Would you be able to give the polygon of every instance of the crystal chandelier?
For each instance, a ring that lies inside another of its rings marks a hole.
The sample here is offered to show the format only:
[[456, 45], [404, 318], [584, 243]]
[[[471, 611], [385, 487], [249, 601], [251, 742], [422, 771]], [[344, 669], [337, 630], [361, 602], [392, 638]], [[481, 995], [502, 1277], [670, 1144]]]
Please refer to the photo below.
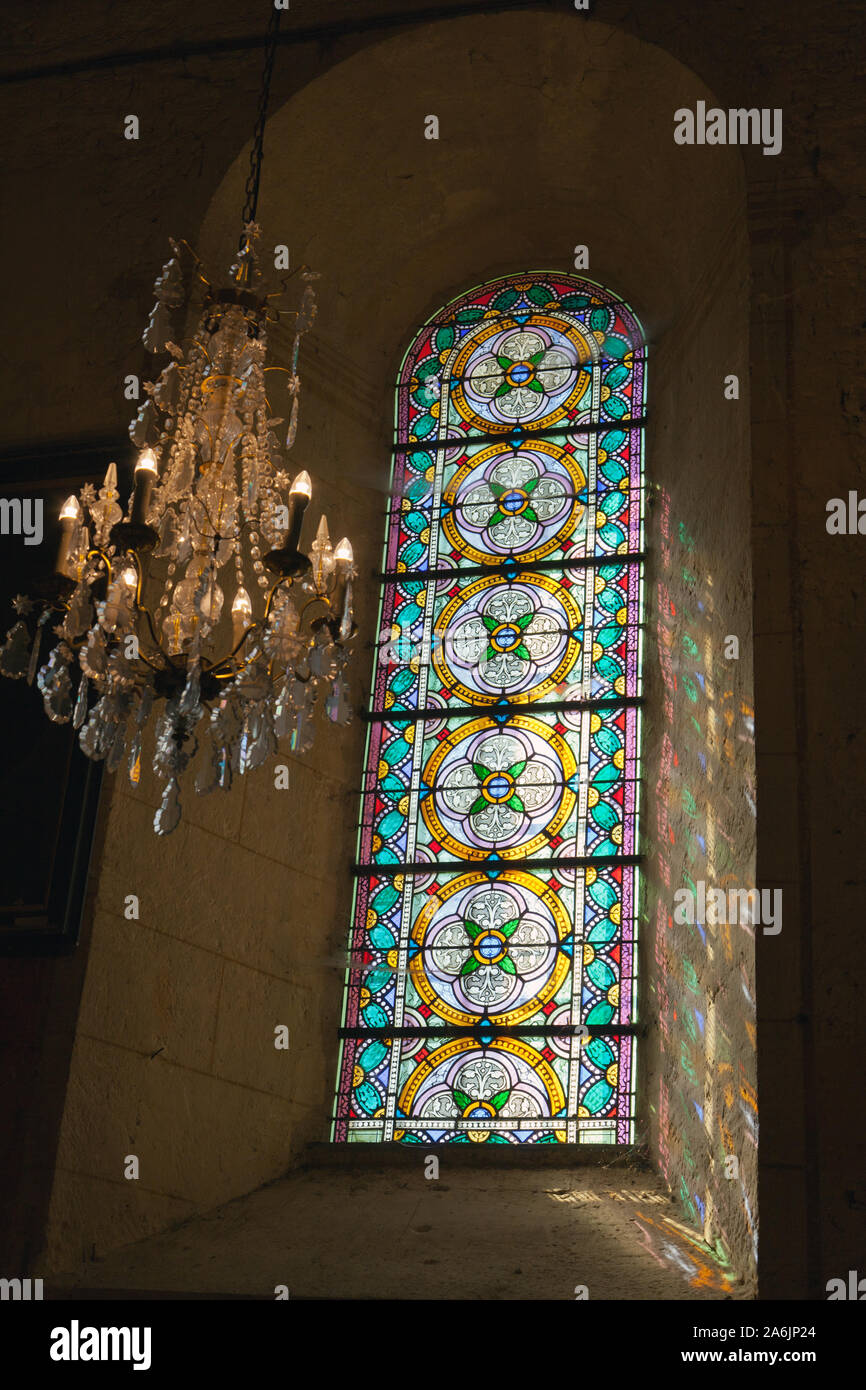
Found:
[[[240, 246], [224, 287], [216, 289], [201, 275], [197, 258], [185, 277], [179, 243], [155, 284], [157, 301], [142, 339], [147, 350], [170, 356], [129, 429], [138, 454], [129, 506], [121, 509], [115, 464], [110, 463], [101, 488], [86, 484], [61, 510], [61, 538], [53, 574], [45, 576], [33, 598], [20, 595], [13, 601], [18, 617], [0, 652], [0, 673], [38, 684], [50, 720], [74, 724], [83, 752], [115, 772], [125, 761], [133, 784], [140, 780], [143, 733], [154, 723], [154, 771], [165, 784], [153, 827], [160, 836], [170, 833], [180, 821], [179, 779], [203, 743], [195, 790], [203, 795], [264, 764], [284, 738], [294, 752], [305, 753], [312, 745], [316, 711], [341, 726], [352, 718], [346, 679], [348, 644], [355, 631], [352, 613], [353, 552], [347, 537], [333, 548], [323, 515], [308, 555], [301, 550], [302, 530], [313, 487], [305, 469], [291, 480], [280, 454], [293, 446], [297, 430], [299, 341], [315, 319], [314, 273], [303, 267], [290, 366], [285, 369], [291, 406], [287, 433], [281, 446], [265, 389], [266, 325], [279, 316], [263, 286], [255, 249], [260, 230], [254, 220], [275, 28], [272, 24]], [[197, 328], [183, 348], [171, 338], [193, 279], [206, 287]], [[56, 643], [46, 652], [48, 625]]]

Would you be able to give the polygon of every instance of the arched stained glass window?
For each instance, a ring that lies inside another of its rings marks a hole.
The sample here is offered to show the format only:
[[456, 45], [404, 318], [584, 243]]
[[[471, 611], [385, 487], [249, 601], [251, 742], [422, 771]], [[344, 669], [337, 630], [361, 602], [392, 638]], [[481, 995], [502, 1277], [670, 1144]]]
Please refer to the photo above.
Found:
[[591, 281], [558, 274], [531, 273], [495, 280], [453, 301], [422, 329], [407, 353], [398, 383], [393, 479], [382, 579], [381, 618], [372, 700], [333, 1139], [342, 1142], [624, 1143], [633, 1138], [639, 709], [641, 691], [642, 483], [645, 346], [640, 326], [628, 306]]

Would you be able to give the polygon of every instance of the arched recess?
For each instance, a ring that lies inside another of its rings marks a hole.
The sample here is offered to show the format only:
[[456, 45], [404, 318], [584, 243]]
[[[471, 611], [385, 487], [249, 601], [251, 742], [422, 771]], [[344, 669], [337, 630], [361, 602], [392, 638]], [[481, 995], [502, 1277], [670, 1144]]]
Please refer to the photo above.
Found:
[[[529, 10], [417, 26], [378, 43], [324, 72], [270, 117], [260, 209], [266, 244], [288, 244], [293, 265], [306, 260], [322, 273], [319, 320], [304, 352], [301, 424], [294, 457], [315, 476], [334, 531], [358, 537], [360, 647], [376, 638], [377, 571], [391, 460], [390, 393], [402, 350], [437, 307], [466, 288], [528, 264], [573, 271], [576, 246], [588, 248], [587, 275], [617, 288], [646, 328], [653, 360], [653, 402], [647, 442], [652, 503], [647, 520], [647, 674], [644, 767], [648, 913], [643, 925], [643, 976], [649, 991], [638, 1083], [651, 1151], [680, 1203], [682, 1220], [726, 1271], [754, 1268], [756, 1199], [753, 940], [742, 929], [673, 923], [673, 892], [689, 880], [754, 882], [748, 371], [748, 258], [742, 161], [737, 149], [679, 146], [673, 141], [673, 112], [715, 98], [702, 81], [663, 51], [595, 20]], [[236, 1163], [227, 1146], [218, 1189], [200, 1179], [180, 1125], [167, 1189], [203, 1207], [276, 1176], [306, 1140], [327, 1137], [341, 996], [332, 953], [344, 949], [355, 833], [349, 816], [335, 822], [331, 800], [313, 794], [287, 807], [251, 786], [243, 812], [245, 840], [287, 863], [301, 845], [305, 872], [323, 885], [303, 901], [303, 1010], [296, 1023], [306, 1047], [295, 1073], [289, 1131], [272, 1126], [253, 1157], [241, 1142]], [[53, 1220], [71, 1250], [100, 1204], [78, 1110], [87, 1084], [76, 1059], [66, 1105], [62, 1160], [75, 1196], [56, 1196]], [[216, 192], [196, 243], [208, 266], [221, 267], [235, 243], [247, 161], [242, 151]], [[363, 727], [325, 750], [324, 771], [350, 795], [362, 765]], [[203, 880], [221, 871], [222, 845], [200, 841], [195, 859]], [[165, 862], [156, 869], [166, 902], [187, 876], [183, 863]], [[260, 928], [239, 906], [233, 922], [235, 955]], [[121, 812], [109, 831], [108, 858], [120, 859], [130, 828]], [[119, 1125], [138, 1103], [134, 1082], [112, 1092]], [[241, 1018], [255, 1012], [255, 995], [239, 979], [231, 1003]], [[157, 1204], [133, 1232], [160, 1229], [164, 1214]], [[740, 659], [724, 661], [725, 635], [739, 636]], [[425, 116], [439, 116], [439, 140], [425, 139]], [[739, 376], [739, 398], [725, 399], [724, 378]], [[285, 957], [275, 914], [271, 954]], [[737, 1177], [726, 1176], [724, 1154], [738, 1158]], [[369, 667], [359, 671], [359, 686], [369, 690]]]

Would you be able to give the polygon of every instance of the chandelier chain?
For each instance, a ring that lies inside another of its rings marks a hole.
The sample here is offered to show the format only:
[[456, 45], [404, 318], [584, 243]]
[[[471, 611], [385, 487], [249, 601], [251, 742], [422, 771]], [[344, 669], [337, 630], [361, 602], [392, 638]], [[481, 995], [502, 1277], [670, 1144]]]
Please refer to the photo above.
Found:
[[242, 219], [244, 225], [255, 220], [257, 208], [263, 155], [263, 141], [269, 101], [270, 89], [281, 11], [272, 4], [271, 14], [265, 41], [265, 56], [257, 115], [250, 158], [250, 164], [245, 189], [245, 202]]

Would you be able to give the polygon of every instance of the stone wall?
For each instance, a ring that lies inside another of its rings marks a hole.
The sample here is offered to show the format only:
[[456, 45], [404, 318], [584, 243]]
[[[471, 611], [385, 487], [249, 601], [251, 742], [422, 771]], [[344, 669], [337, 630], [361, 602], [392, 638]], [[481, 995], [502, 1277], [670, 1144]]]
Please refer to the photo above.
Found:
[[[652, 1150], [687, 1222], [697, 1228], [727, 1274], [752, 1282], [757, 1260], [757, 1094], [754, 927], [734, 913], [709, 914], [700, 908], [700, 891], [755, 889], [755, 808], [753, 685], [746, 225], [744, 208], [724, 229], [710, 277], [705, 278], [660, 347], [651, 385], [654, 423], [649, 444], [650, 507], [648, 531], [646, 782], [645, 816], [646, 888], [643, 930], [643, 1017], [647, 1025], [642, 1090]], [[740, 399], [728, 399], [724, 388], [734, 374]], [[683, 890], [692, 895], [693, 913], [686, 910]]]
[[[566, 5], [536, 3], [413, 28], [410, 0], [357, 0], [305, 7], [298, 1], [298, 38], [278, 55], [261, 206], [266, 236], [323, 271], [320, 322], [306, 345], [298, 458], [319, 483], [335, 531], [362, 538], [368, 641], [373, 634], [372, 578], [383, 521], [392, 376], [417, 323], [463, 287], [516, 268], [570, 267], [574, 244], [590, 246], [590, 275], [619, 290], [643, 318], [651, 340], [648, 476], [660, 486], [648, 522], [647, 912], [643, 951], [650, 1031], [642, 1059], [648, 1132], [666, 1175], [710, 1244], [721, 1237], [738, 1272], [748, 1274], [755, 1223], [752, 939], [669, 927], [659, 885], [688, 876], [750, 875], [756, 827], [758, 884], [785, 889], [782, 934], [757, 938], [760, 1089], [764, 1114], [760, 1167], [762, 1291], [821, 1297], [825, 1279], [857, 1266], [864, 1157], [851, 1132], [848, 1088], [859, 1012], [850, 961], [857, 949], [863, 795], [851, 762], [860, 751], [859, 538], [826, 536], [824, 502], [856, 486], [862, 465], [861, 310], [855, 288], [863, 248], [852, 50], [859, 8], [849, 0], [739, 7], [711, 0], [692, 23], [676, 0], [638, 8], [610, 0], [590, 20]], [[71, 987], [55, 1034], [74, 1039], [44, 1267], [61, 1268], [275, 1176], [327, 1124], [341, 973], [335, 958], [348, 921], [353, 801], [363, 730], [354, 728], [292, 773], [305, 794], [303, 815], [286, 809], [264, 774], [220, 805], [186, 796], [186, 824], [163, 846], [150, 835], [154, 788], [116, 789], [96, 886], [97, 903], [80, 1017]], [[5, 301], [11, 342], [0, 446], [10, 452], [57, 442], [116, 439], [124, 460], [123, 376], [151, 371], [138, 339], [169, 234], [184, 235], [218, 268], [236, 235], [261, 52], [249, 41], [248, 13], [222, 2], [178, 8], [160, 0], [143, 10], [105, 5], [14, 17], [7, 62], [20, 79], [0, 92], [11, 190], [23, 217], [5, 221], [5, 262], [17, 270]], [[783, 107], [784, 153], [673, 146], [672, 111], [715, 95], [720, 105]], [[748, 420], [752, 436], [755, 693], [750, 694]], [[277, 1064], [270, 1039], [275, 1021], [288, 1022], [297, 1048]], [[122, 1180], [122, 1156], [135, 1150], [146, 1159], [136, 1188]], [[727, 1181], [717, 1167], [729, 1135], [743, 1178]], [[751, 819], [751, 706], [756, 717], [757, 827]], [[728, 632], [740, 636], [740, 662], [725, 662], [717, 644]], [[740, 402], [723, 401], [720, 376], [740, 372]], [[142, 140], [122, 141], [125, 113], [141, 115]], [[122, 896], [140, 893], [141, 921], [124, 921]], [[423, 141], [427, 113], [440, 115], [440, 141]]]

